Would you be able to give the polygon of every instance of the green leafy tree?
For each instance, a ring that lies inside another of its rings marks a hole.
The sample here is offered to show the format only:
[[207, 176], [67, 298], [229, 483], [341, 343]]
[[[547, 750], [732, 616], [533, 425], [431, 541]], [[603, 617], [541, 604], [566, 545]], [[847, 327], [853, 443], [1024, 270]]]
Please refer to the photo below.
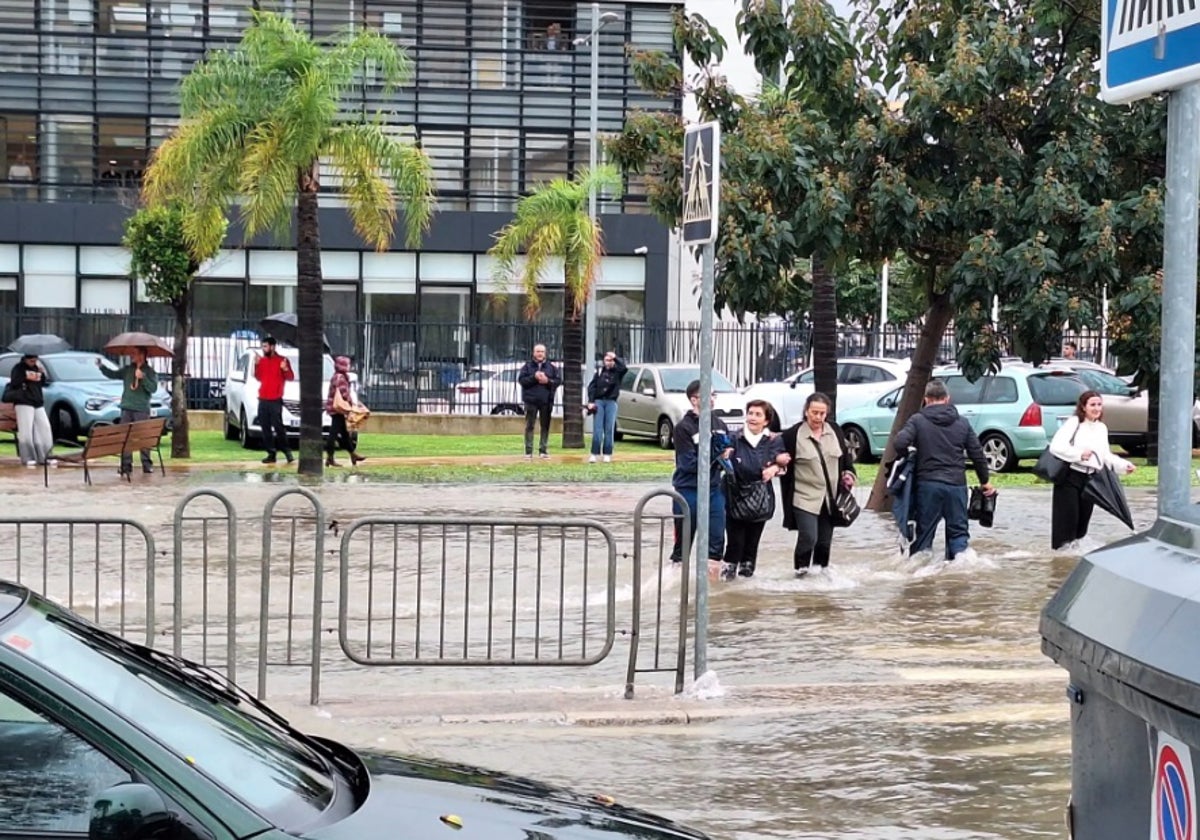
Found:
[[172, 373], [172, 457], [190, 458], [189, 423], [187, 409], [187, 367], [188, 343], [192, 330], [191, 320], [194, 278], [202, 263], [216, 254], [217, 246], [210, 246], [210, 251], [197, 253], [189, 243], [184, 233], [186, 213], [178, 205], [140, 208], [125, 222], [123, 244], [131, 253], [130, 270], [132, 276], [144, 282], [147, 295], [154, 301], [170, 305], [175, 315]]
[[226, 210], [237, 199], [247, 239], [267, 230], [285, 238], [294, 223], [298, 273], [297, 300], [301, 402], [300, 473], [320, 476], [323, 462], [321, 451], [323, 319], [318, 200], [321, 161], [328, 161], [340, 178], [350, 219], [361, 238], [381, 251], [390, 246], [401, 201], [407, 245], [415, 246], [428, 226], [434, 206], [431, 167], [424, 152], [400, 139], [383, 121], [350, 117], [358, 107], [347, 98], [368, 67], [386, 96], [407, 77], [409, 65], [403, 51], [378, 32], [367, 29], [342, 36], [328, 44], [318, 43], [281, 15], [254, 10], [251, 24], [234, 50], [212, 52], [185, 77], [180, 88], [181, 125], [158, 150], [146, 172], [144, 194], [150, 204], [175, 199], [191, 207], [184, 230], [195, 254], [205, 253], [222, 242]]
[[540, 185], [518, 203], [514, 219], [495, 235], [496, 241], [489, 253], [498, 258], [497, 277], [506, 288], [516, 283], [525, 295], [527, 315], [534, 317], [540, 309], [539, 288], [544, 274], [555, 259], [563, 261], [564, 285], [562, 320], [563, 448], [582, 448], [584, 444], [584, 424], [579, 402], [583, 390], [582, 373], [585, 365], [582, 314], [604, 253], [602, 228], [588, 213], [588, 197], [591, 190], [618, 194], [621, 182], [617, 171], [607, 165], [591, 171], [582, 171], [569, 181], [561, 177]]

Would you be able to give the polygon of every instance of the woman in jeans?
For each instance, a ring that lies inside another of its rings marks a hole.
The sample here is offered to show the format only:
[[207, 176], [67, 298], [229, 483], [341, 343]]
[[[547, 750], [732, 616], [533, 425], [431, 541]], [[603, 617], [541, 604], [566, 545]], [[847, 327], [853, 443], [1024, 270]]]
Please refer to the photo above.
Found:
[[351, 360], [343, 355], [335, 358], [335, 372], [330, 381], [325, 408], [331, 417], [331, 431], [326, 443], [326, 466], [333, 467], [341, 466], [333, 457], [339, 443], [349, 454], [353, 466], [367, 458], [357, 454], [355, 441], [351, 437], [347, 423], [347, 415], [344, 408], [340, 410], [335, 404], [334, 397], [337, 393], [346, 404], [353, 405], [354, 401], [349, 374]]
[[605, 463], [612, 461], [618, 398], [622, 379], [627, 371], [627, 366], [612, 350], [605, 353], [602, 366], [597, 370], [587, 387], [588, 411], [594, 415], [591, 453], [588, 463], [595, 463], [602, 454]]
[[45, 374], [36, 355], [26, 354], [12, 369], [9, 384], [4, 392], [4, 397], [14, 405], [17, 422], [18, 450], [21, 461], [30, 468], [47, 463], [53, 464], [54, 460], [49, 457], [53, 444], [53, 433], [44, 405], [43, 386], [46, 382]]
[[[790, 456], [784, 451], [782, 436], [767, 430], [775, 415], [771, 406], [763, 400], [751, 400], [746, 407], [746, 420], [744, 428], [732, 434], [733, 452], [731, 459], [735, 484], [727, 487], [728, 493], [736, 493], [738, 486], [763, 484], [774, 505], [773, 478], [785, 475]], [[755, 571], [759, 544], [767, 520], [745, 521], [737, 518], [736, 506], [726, 503], [726, 547], [723, 577], [728, 580], [737, 576], [752, 577]]]
[[856, 476], [852, 459], [839, 427], [827, 419], [831, 400], [824, 394], [816, 391], [805, 401], [803, 420], [782, 433], [785, 449], [791, 456], [791, 475], [781, 482], [784, 528], [797, 531], [797, 540], [794, 552], [794, 568], [797, 578], [807, 575], [811, 567], [828, 568], [833, 529], [830, 493], [837, 494], [839, 487], [853, 488]]

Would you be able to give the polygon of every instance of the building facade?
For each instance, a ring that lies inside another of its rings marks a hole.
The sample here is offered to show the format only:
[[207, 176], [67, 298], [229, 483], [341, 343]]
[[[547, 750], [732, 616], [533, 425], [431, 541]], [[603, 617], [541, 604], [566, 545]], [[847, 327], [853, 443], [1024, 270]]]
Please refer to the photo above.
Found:
[[[576, 42], [591, 32], [592, 3], [558, 0], [0, 0], [0, 312], [17, 315], [23, 331], [80, 313], [107, 313], [132, 319], [165, 315], [128, 276], [128, 257], [120, 246], [123, 220], [135, 209], [142, 172], [154, 149], [178, 124], [177, 90], [180, 80], [207, 51], [234, 45], [257, 7], [283, 12], [318, 38], [353, 28], [374, 27], [405, 48], [413, 66], [412, 83], [387, 98], [368, 75], [349, 109], [382, 114], [397, 134], [418, 141], [433, 159], [439, 197], [438, 213], [420, 249], [371, 253], [354, 234], [338, 195], [337, 172], [324, 170], [321, 221], [327, 321], [351, 324], [417, 323], [446, 325], [436, 332], [442, 345], [415, 351], [471, 364], [514, 354], [512, 325], [527, 322], [521, 294], [498, 295], [487, 251], [520, 197], [542, 181], [572, 174], [589, 162], [590, 45]], [[672, 254], [667, 230], [648, 213], [636, 178], [621, 198], [600, 200], [607, 251], [598, 288], [598, 313], [602, 322], [666, 323]], [[296, 261], [286, 242], [244, 241], [235, 223], [226, 250], [205, 267], [195, 290], [198, 331], [228, 319], [249, 321], [294, 307]], [[636, 87], [625, 48], [671, 50], [672, 4], [632, 1], [601, 6], [617, 18], [599, 32], [599, 133], [617, 132], [629, 110], [664, 106]], [[546, 273], [542, 318], [551, 323], [561, 315], [561, 277]], [[380, 340], [371, 348], [358, 328], [354, 348], [365, 357], [395, 352], [394, 341]]]

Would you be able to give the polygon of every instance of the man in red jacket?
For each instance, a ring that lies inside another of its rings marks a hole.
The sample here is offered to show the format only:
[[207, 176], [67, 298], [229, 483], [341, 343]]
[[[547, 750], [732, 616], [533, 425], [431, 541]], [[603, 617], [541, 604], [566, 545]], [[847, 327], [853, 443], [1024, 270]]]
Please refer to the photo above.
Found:
[[277, 451], [281, 451], [289, 465], [293, 462], [293, 455], [288, 447], [287, 432], [282, 418], [284, 382], [295, 379], [289, 360], [276, 352], [276, 340], [269, 336], [262, 340], [262, 355], [255, 364], [254, 374], [259, 383], [259, 404], [258, 415], [267, 454], [262, 463], [275, 464]]

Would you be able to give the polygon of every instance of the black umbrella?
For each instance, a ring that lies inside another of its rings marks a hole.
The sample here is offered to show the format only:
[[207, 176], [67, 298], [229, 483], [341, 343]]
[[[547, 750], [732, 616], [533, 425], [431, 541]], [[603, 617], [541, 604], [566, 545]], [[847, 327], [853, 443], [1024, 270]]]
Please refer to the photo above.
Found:
[[[293, 346], [297, 346], [298, 332], [298, 321], [296, 313], [277, 313], [263, 318], [260, 322], [260, 327], [268, 334], [280, 341]], [[327, 338], [323, 336], [324, 351], [330, 354], [331, 348]]]
[[1108, 512], [1128, 526], [1132, 530], [1134, 526], [1132, 516], [1124, 491], [1114, 470], [1109, 466], [1091, 474], [1082, 492], [1083, 496], [1094, 502], [1096, 506]]
[[44, 334], [31, 334], [20, 336], [8, 345], [8, 349], [15, 352], [40, 356], [69, 351], [71, 347], [67, 341], [56, 335]]

